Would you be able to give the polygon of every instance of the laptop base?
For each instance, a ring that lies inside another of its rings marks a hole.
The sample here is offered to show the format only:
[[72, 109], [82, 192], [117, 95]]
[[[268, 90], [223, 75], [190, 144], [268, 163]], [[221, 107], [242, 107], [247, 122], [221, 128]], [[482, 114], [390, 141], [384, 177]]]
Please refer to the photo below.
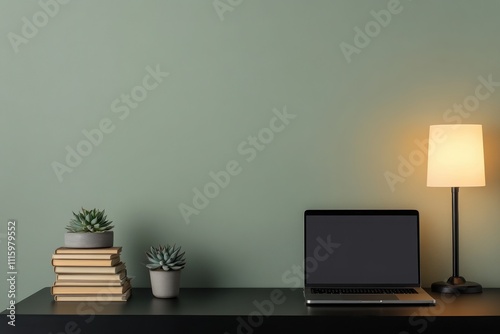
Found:
[[336, 294], [317, 294], [312, 292], [310, 288], [304, 288], [304, 296], [306, 301], [306, 305], [310, 306], [315, 305], [333, 305], [337, 304], [344, 305], [358, 305], [362, 304], [367, 305], [371, 304], [376, 305], [388, 304], [395, 305], [435, 305], [436, 300], [430, 296], [427, 292], [420, 287], [414, 287], [418, 294]]

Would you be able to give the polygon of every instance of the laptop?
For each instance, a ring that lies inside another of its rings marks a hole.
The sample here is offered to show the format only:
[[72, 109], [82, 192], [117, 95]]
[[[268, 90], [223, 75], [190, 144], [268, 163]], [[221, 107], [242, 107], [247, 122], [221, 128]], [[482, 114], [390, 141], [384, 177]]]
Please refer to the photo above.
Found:
[[437, 302], [420, 286], [419, 211], [406, 209], [404, 210], [305, 210], [304, 215], [304, 249], [305, 253], [304, 264], [304, 295], [307, 305], [324, 304], [433, 304]]

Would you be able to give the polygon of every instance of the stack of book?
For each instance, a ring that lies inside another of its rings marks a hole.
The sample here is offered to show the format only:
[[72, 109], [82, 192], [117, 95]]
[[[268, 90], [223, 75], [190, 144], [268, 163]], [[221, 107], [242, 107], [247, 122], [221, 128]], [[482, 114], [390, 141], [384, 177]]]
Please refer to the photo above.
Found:
[[52, 264], [57, 277], [51, 289], [55, 301], [126, 301], [130, 297], [131, 291], [130, 279], [128, 278], [125, 263], [120, 260], [121, 247], [99, 248], [74, 248], [58, 247], [52, 256]]

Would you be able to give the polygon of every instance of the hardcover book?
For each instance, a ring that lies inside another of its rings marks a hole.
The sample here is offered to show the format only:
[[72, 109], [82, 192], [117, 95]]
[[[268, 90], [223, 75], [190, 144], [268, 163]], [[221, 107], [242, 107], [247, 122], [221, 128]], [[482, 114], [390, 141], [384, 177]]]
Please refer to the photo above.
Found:
[[125, 267], [125, 263], [121, 262], [113, 266], [106, 266], [102, 267], [96, 266], [54, 266], [55, 273], [60, 274], [67, 274], [71, 273], [78, 274], [86, 274], [84, 273], [93, 274], [115, 274], [126, 268]]
[[105, 280], [56, 280], [53, 285], [54, 286], [70, 286], [72, 287], [77, 286], [81, 287], [88, 286], [98, 286], [102, 287], [115, 286], [122, 286], [126, 283], [127, 279], [128, 278], [123, 278], [125, 279], [113, 281]]
[[72, 295], [54, 295], [54, 301], [71, 301], [82, 302], [101, 301], [110, 302], [114, 301], [116, 302], [123, 301], [127, 301], [131, 294], [131, 289], [128, 290], [121, 294], [115, 294], [93, 295], [76, 294]]
[[122, 294], [127, 291], [131, 287], [130, 280], [127, 279], [123, 285], [119, 286], [51, 286], [51, 293], [54, 295], [72, 294], [74, 295], [81, 294], [85, 295], [86, 294], [95, 294], [99, 295], [116, 294]]
[[120, 256], [117, 254], [94, 254], [90, 253], [86, 254], [78, 254], [74, 253], [76, 254], [54, 254], [52, 255], [52, 259], [69, 260], [75, 259], [94, 260], [107, 260], [117, 258]]
[[115, 258], [106, 260], [104, 259], [52, 259], [52, 266], [68, 267], [72, 266], [77, 267], [109, 267], [114, 266], [120, 262], [120, 258], [116, 257]]
[[80, 280], [91, 281], [95, 280], [110, 281], [120, 281], [127, 275], [126, 269], [125, 269], [115, 274], [56, 274], [56, 281], [69, 281]]

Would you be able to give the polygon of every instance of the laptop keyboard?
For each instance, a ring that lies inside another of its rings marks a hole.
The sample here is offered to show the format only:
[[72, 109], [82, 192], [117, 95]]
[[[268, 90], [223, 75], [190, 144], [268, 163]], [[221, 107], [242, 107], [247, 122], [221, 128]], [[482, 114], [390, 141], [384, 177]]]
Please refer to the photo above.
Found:
[[311, 292], [314, 294], [417, 294], [417, 290], [410, 288], [341, 288], [343, 289], [335, 288], [311, 288]]

